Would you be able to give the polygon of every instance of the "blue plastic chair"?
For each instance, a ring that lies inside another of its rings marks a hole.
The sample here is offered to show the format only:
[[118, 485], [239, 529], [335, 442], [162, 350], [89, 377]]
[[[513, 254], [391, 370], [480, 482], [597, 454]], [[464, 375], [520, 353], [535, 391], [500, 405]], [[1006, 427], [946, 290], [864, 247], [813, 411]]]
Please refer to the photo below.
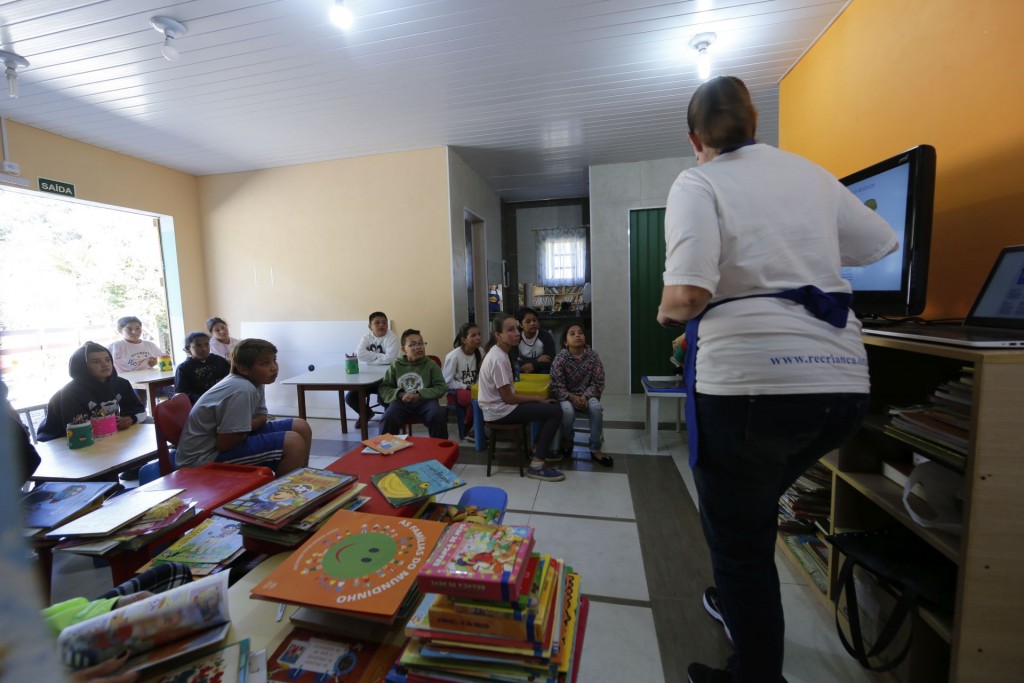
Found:
[[465, 489], [457, 505], [464, 506], [474, 505], [480, 508], [496, 509], [500, 511], [496, 519], [497, 524], [501, 524], [506, 510], [508, 499], [507, 493], [502, 488], [487, 486], [475, 486]]

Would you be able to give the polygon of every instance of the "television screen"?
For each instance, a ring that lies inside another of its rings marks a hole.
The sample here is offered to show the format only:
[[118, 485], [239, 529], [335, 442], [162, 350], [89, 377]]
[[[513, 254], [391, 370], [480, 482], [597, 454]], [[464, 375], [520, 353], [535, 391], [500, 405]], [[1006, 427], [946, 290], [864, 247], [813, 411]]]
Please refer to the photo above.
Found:
[[854, 293], [853, 309], [860, 318], [906, 317], [919, 314], [925, 307], [935, 172], [935, 149], [928, 145], [920, 145], [841, 179], [842, 183], [867, 206], [876, 211], [893, 227], [900, 242], [897, 251], [868, 266], [842, 268], [842, 276], [850, 282]]

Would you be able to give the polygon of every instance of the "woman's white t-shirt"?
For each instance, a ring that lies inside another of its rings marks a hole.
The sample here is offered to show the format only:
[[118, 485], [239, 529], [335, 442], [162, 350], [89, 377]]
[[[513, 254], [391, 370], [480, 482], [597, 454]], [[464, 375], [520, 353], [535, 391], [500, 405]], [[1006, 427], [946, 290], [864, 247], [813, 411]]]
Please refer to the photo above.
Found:
[[[665, 285], [692, 285], [713, 292], [712, 301], [814, 285], [826, 292], [850, 292], [849, 283], [840, 277], [840, 266], [869, 264], [888, 254], [898, 242], [892, 228], [822, 168], [798, 156], [761, 144], [744, 147], [681, 173], [670, 190], [665, 217], [666, 251]], [[845, 329], [836, 328], [813, 317], [802, 305], [776, 298], [757, 298], [726, 303], [708, 312], [698, 326], [697, 391], [717, 395], [829, 393], [868, 393], [867, 355], [861, 340], [861, 324], [850, 311]]]
[[482, 362], [478, 377], [478, 402], [486, 422], [497, 420], [508, 415], [515, 409], [515, 405], [507, 403], [502, 400], [499, 388], [503, 386], [510, 386], [514, 392], [514, 382], [511, 365], [508, 354], [495, 344], [488, 352]]

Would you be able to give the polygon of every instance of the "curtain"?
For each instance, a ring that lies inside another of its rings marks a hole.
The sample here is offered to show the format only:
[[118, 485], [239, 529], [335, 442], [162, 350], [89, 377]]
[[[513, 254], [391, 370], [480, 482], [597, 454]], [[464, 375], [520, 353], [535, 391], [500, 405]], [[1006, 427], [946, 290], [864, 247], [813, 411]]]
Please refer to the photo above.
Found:
[[557, 228], [540, 230], [536, 233], [537, 247], [537, 271], [539, 283], [544, 286], [581, 285], [585, 283], [586, 261], [586, 229], [581, 227]]

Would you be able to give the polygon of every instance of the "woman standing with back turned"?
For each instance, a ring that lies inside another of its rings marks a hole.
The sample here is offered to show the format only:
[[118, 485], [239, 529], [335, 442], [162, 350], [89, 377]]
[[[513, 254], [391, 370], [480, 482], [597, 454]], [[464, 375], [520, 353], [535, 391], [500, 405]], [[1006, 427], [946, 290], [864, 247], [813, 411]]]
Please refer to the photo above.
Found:
[[869, 388], [866, 353], [860, 338], [861, 326], [849, 309], [851, 287], [840, 276], [840, 266], [868, 264], [895, 250], [898, 240], [887, 223], [855, 198], [831, 174], [807, 160], [754, 141], [757, 115], [744, 83], [735, 77], [718, 77], [698, 87], [687, 109], [689, 136], [699, 166], [682, 172], [671, 188], [666, 209], [666, 269], [658, 322], [669, 327], [686, 324], [689, 445], [705, 537], [709, 547], [716, 586], [704, 592], [706, 611], [725, 625], [736, 648], [724, 670], [693, 662], [688, 669], [690, 683], [762, 682], [782, 682], [784, 620], [774, 556], [778, 498], [810, 464], [851, 437], [866, 412]]

